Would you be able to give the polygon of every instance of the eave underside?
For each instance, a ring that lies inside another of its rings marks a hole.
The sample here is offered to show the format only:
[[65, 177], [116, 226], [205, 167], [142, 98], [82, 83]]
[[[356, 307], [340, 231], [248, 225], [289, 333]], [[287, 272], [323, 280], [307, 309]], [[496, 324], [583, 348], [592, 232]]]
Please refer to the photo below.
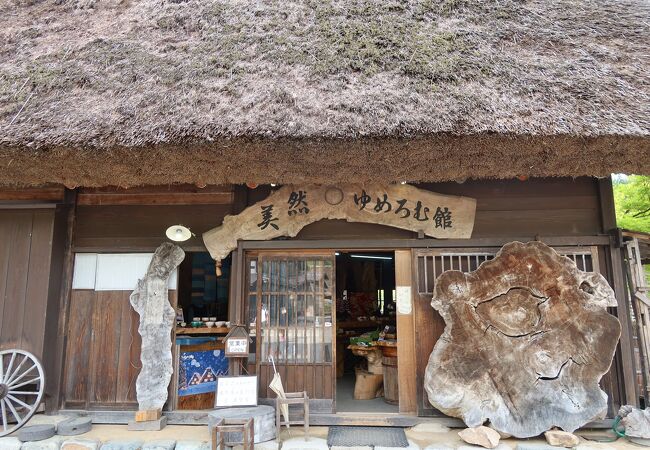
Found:
[[110, 149], [66, 148], [33, 149], [10, 147], [0, 148], [0, 186], [36, 186], [52, 183], [73, 187], [160, 185], [183, 183], [202, 185], [233, 183], [330, 183], [355, 181], [388, 183], [404, 181], [415, 182], [434, 182], [454, 180], [529, 177], [584, 176], [605, 177], [612, 173], [650, 174], [650, 142], [647, 138], [610, 136], [587, 138], [567, 136], [551, 137], [482, 135], [464, 136], [439, 135], [425, 138], [364, 138], [341, 140], [275, 140], [253, 139], [223, 140], [212, 143], [195, 143], [137, 148], [118, 147]]

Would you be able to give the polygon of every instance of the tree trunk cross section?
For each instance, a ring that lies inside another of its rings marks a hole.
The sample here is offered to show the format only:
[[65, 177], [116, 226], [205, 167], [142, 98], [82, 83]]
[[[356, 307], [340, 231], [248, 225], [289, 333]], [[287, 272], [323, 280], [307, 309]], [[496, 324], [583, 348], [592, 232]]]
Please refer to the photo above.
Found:
[[487, 420], [498, 430], [521, 438], [535, 436], [556, 426], [570, 432], [595, 419], [603, 418], [607, 409], [607, 395], [599, 388], [599, 380], [609, 369], [621, 331], [619, 321], [605, 310], [617, 305], [613, 291], [601, 275], [580, 271], [572, 261], [540, 242], [521, 243], [515, 242], [505, 245], [493, 260], [484, 263], [474, 272], [447, 271], [437, 279], [432, 304], [445, 320], [445, 331], [434, 347], [425, 372], [425, 387], [431, 404], [446, 414], [462, 418], [469, 427], [479, 426]]

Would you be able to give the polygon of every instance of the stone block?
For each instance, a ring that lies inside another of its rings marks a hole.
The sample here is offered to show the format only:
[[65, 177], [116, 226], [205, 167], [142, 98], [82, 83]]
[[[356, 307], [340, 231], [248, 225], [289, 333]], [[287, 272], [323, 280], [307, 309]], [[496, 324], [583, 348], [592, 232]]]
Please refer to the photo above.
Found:
[[92, 429], [92, 419], [88, 417], [78, 417], [74, 418], [71, 418], [58, 423], [57, 428], [57, 434], [63, 436], [70, 436], [82, 434], [88, 432]]
[[101, 450], [141, 450], [143, 445], [143, 441], [139, 440], [115, 440], [111, 441], [107, 441], [101, 446]]
[[0, 439], [0, 450], [20, 450], [22, 443], [18, 438], [14, 437], [3, 437], [1, 438]]
[[175, 450], [211, 450], [211, 443], [207, 441], [199, 441], [186, 440], [182, 441], [178, 441], [176, 444]]
[[516, 450], [557, 450], [557, 447], [552, 446], [547, 444], [537, 443], [520, 443], [516, 445]]
[[[269, 441], [257, 444], [254, 444], [254, 449], [257, 450], [278, 450], [280, 449], [280, 445], [277, 441], [273, 440], [274, 441]], [[241, 445], [231, 447], [227, 447], [228, 449], [233, 450], [243, 450], [243, 446]]]
[[498, 432], [490, 428], [483, 426], [479, 426], [477, 427], [467, 428], [459, 432], [458, 435], [461, 439], [467, 443], [491, 449], [496, 448], [499, 443], [500, 437]]
[[408, 441], [409, 445], [408, 447], [390, 447], [378, 446], [374, 446], [374, 450], [420, 450], [420, 448], [417, 444], [410, 440]]
[[[462, 445], [455, 449], [458, 450], [481, 450], [481, 447], [473, 445]], [[492, 450], [513, 450], [511, 446], [507, 444], [503, 443], [499, 443], [499, 445]]]
[[307, 440], [303, 437], [297, 437], [286, 440], [282, 442], [282, 450], [304, 450], [311, 449], [324, 450], [328, 450], [329, 448], [325, 439], [311, 437]]
[[176, 446], [176, 440], [156, 440], [148, 442], [143, 445], [142, 450], [174, 450]]
[[145, 422], [129, 421], [128, 426], [128, 431], [159, 431], [163, 429], [167, 424], [167, 418], [168, 417], [164, 416], [159, 419]]
[[546, 440], [550, 445], [555, 446], [559, 446], [569, 448], [576, 447], [580, 443], [580, 439], [575, 435], [571, 433], [565, 431], [557, 430], [549, 430], [544, 433]]
[[410, 431], [418, 433], [446, 433], [450, 431], [450, 428], [435, 422], [427, 422], [418, 424], [410, 429]]
[[17, 435], [18, 439], [24, 442], [39, 441], [47, 439], [53, 437], [55, 434], [55, 426], [50, 424], [43, 424], [39, 425], [26, 426], [20, 429]]
[[432, 444], [431, 444], [424, 448], [424, 450], [454, 450], [454, 447], [450, 446], [446, 444], [436, 443]]
[[350, 446], [352, 447], [344, 446], [333, 446], [329, 448], [331, 449], [329, 450], [373, 450], [373, 447], [369, 446]]
[[42, 440], [36, 441], [24, 442], [20, 450], [60, 450], [63, 440], [64, 439], [58, 436], [55, 436], [50, 438]]
[[97, 450], [101, 447], [101, 442], [97, 440], [89, 439], [68, 439], [62, 442], [61, 450]]

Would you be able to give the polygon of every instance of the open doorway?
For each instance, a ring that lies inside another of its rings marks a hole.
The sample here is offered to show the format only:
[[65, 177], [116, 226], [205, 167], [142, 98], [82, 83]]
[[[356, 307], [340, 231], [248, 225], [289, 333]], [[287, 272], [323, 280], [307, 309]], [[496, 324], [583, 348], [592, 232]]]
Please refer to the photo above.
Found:
[[339, 251], [335, 253], [336, 263], [336, 412], [376, 412], [395, 413], [399, 412], [397, 378], [397, 340], [395, 298], [395, 259], [394, 252]]

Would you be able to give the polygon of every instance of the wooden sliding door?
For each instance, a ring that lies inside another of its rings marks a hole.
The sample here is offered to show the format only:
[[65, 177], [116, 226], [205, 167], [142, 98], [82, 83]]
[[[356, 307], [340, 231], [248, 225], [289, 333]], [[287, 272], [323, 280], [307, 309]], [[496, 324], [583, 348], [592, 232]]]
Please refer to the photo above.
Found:
[[249, 312], [253, 304], [256, 308], [256, 368], [259, 379], [259, 395], [261, 399], [274, 399], [275, 395], [268, 387], [274, 373], [272, 359], [282, 379], [285, 391], [290, 392], [308, 391], [314, 412], [333, 412], [335, 399], [335, 374], [334, 367], [335, 355], [334, 252], [320, 253], [260, 253], [249, 260], [248, 291]]

